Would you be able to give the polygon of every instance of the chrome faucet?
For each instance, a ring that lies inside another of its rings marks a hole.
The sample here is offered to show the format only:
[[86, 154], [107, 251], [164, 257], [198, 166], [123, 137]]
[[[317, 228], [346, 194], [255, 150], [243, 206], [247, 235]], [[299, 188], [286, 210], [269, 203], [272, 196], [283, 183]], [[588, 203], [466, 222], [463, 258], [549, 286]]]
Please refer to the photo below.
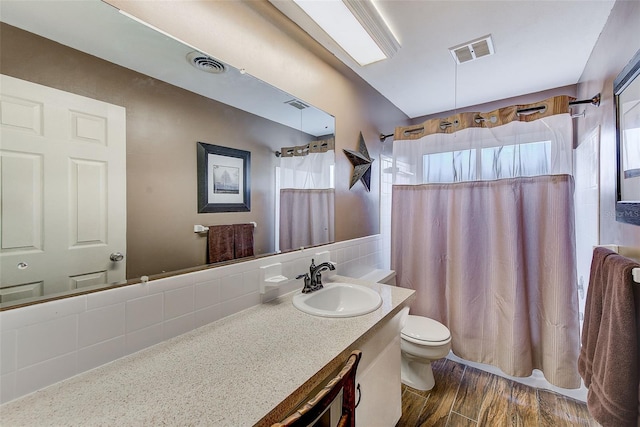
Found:
[[335, 266], [330, 262], [325, 262], [317, 266], [315, 264], [313, 258], [309, 269], [309, 273], [305, 273], [300, 275], [295, 278], [297, 279], [304, 278], [304, 286], [301, 293], [309, 293], [323, 288], [321, 280], [321, 272], [327, 270], [335, 270]]

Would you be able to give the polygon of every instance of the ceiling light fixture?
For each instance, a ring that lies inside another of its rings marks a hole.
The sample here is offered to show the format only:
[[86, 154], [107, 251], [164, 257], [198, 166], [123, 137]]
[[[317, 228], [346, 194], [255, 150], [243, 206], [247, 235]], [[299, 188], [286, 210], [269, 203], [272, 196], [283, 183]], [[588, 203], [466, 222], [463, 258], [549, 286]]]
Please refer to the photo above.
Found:
[[356, 0], [327, 0], [323, 1], [311, 0], [292, 0], [328, 34], [337, 44], [359, 64], [363, 66], [385, 59], [390, 58], [398, 51], [400, 45], [375, 6], [372, 1]]
[[190, 44], [174, 36], [135, 16], [131, 14], [120, 9], [117, 11], [124, 16], [145, 26], [161, 34], [174, 40], [195, 50], [198, 49]]

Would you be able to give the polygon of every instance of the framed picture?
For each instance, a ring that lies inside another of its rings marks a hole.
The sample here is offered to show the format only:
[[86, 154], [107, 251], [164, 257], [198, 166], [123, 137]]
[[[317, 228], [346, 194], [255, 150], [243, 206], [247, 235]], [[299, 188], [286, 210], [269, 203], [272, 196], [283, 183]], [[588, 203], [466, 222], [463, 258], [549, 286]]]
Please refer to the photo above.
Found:
[[618, 170], [616, 216], [618, 221], [636, 225], [640, 225], [640, 77], [640, 52], [639, 50], [614, 81], [614, 96], [616, 113], [617, 166]]
[[245, 212], [250, 211], [250, 152], [241, 150], [198, 142], [197, 147], [198, 202], [198, 213], [233, 212]]

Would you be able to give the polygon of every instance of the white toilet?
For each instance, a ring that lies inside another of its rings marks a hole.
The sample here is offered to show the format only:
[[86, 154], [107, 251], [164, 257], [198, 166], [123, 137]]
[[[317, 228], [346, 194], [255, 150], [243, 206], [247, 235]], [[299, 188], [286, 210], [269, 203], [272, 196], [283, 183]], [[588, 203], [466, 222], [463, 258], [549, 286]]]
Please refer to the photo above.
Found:
[[[446, 357], [451, 348], [451, 334], [447, 327], [433, 319], [420, 316], [408, 315], [406, 322], [401, 332], [401, 381], [406, 385], [415, 389], [424, 391], [431, 390], [435, 382], [430, 362]], [[361, 279], [396, 286], [394, 270], [375, 270], [361, 277]]]
[[404, 384], [418, 390], [431, 390], [435, 382], [430, 362], [446, 357], [451, 348], [451, 334], [447, 327], [432, 319], [425, 317], [408, 315], [406, 323], [401, 332], [401, 350], [402, 354], [401, 365], [401, 379]]

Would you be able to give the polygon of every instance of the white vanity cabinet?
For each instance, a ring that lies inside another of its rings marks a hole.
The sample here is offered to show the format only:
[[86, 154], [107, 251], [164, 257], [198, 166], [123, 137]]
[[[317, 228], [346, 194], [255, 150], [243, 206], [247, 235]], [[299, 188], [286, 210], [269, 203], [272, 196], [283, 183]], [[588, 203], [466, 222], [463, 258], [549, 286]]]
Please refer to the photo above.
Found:
[[356, 426], [379, 427], [394, 427], [402, 415], [400, 367], [401, 363], [400, 332], [408, 314], [409, 309], [405, 308], [397, 314], [384, 325], [360, 347], [363, 353], [356, 377], [357, 382], [360, 386], [360, 402], [356, 410]]
[[[356, 393], [356, 427], [392, 427], [396, 425], [402, 415], [401, 392], [401, 378], [400, 367], [401, 363], [400, 332], [405, 322], [409, 309], [405, 308], [383, 325], [371, 336], [354, 347], [362, 351], [362, 357], [356, 373], [356, 382], [358, 386]], [[342, 392], [340, 392], [331, 405], [329, 410], [313, 424], [313, 427], [328, 427], [336, 425], [341, 415]], [[315, 393], [306, 397], [305, 402], [315, 397]]]

